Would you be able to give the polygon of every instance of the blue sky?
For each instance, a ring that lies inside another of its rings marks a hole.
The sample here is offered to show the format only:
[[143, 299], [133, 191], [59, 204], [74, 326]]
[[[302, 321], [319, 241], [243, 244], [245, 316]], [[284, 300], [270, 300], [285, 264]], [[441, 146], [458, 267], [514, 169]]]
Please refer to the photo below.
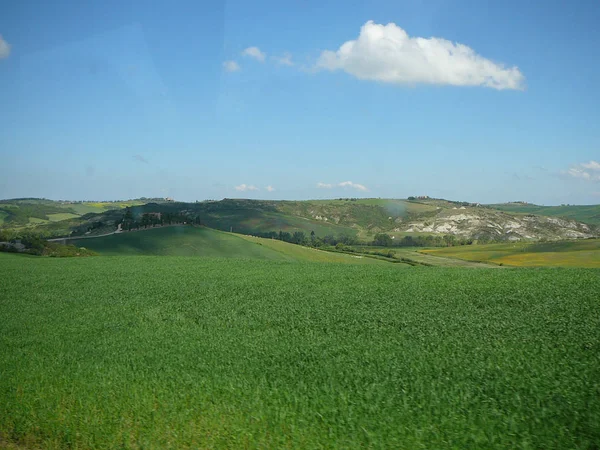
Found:
[[35, 196], [56, 199], [120, 199], [156, 196], [188, 200], [234, 197], [289, 199], [350, 197], [399, 197], [422, 195], [481, 202], [525, 200], [541, 204], [600, 203], [600, 61], [597, 57], [600, 40], [600, 4], [596, 1], [408, 1], [155, 1], [115, 1], [93, 2], [25, 0], [4, 5], [0, 17], [0, 130], [0, 198]]

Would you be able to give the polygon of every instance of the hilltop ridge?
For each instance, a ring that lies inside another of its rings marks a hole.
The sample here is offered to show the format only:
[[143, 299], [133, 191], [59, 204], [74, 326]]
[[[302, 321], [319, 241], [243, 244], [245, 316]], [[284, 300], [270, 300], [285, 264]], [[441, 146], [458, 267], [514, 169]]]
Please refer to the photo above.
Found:
[[482, 241], [557, 240], [595, 237], [599, 235], [600, 205], [546, 207], [523, 203], [493, 205], [428, 198], [414, 198], [408, 199], [369, 199], [343, 198], [327, 200], [277, 200], [222, 199], [188, 203], [158, 199], [147, 203], [143, 199], [113, 202], [71, 202], [40, 199], [13, 199], [0, 201], [0, 226], [5, 229], [17, 228], [34, 230], [47, 237], [70, 236], [105, 233], [114, 229], [122, 221], [126, 210], [139, 219], [145, 214], [171, 214], [181, 218], [182, 222], [195, 220], [211, 228], [248, 234], [262, 235], [275, 232], [301, 232], [318, 236], [348, 236], [360, 241], [370, 241], [379, 233], [386, 233], [393, 239], [400, 239], [406, 236], [451, 236]]

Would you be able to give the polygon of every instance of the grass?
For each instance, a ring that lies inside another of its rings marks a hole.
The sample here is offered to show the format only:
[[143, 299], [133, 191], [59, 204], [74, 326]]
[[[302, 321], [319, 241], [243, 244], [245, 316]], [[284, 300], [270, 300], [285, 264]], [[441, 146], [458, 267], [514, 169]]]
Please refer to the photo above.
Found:
[[48, 214], [48, 216], [49, 220], [53, 222], [71, 219], [79, 217], [79, 215], [71, 213], [56, 213], [54, 214]]
[[69, 243], [95, 251], [103, 255], [144, 255], [217, 257], [262, 259], [280, 261], [309, 261], [359, 263], [371, 264], [378, 262], [362, 258], [354, 258], [348, 255], [340, 255], [307, 248], [279, 241], [257, 238], [229, 233], [202, 227], [178, 226], [171, 226], [124, 233], [90, 239], [69, 240]]
[[534, 269], [483, 271], [455, 269], [419, 268], [397, 271], [394, 265], [357, 266], [175, 257], [26, 258], [0, 253], [0, 441], [38, 448], [487, 448], [595, 448], [600, 440], [600, 317], [598, 313], [599, 271], [580, 269]]
[[423, 250], [422, 252], [429, 255], [456, 258], [472, 261], [479, 261], [523, 267], [567, 267], [600, 268], [600, 239], [590, 239], [588, 240], [555, 242], [547, 243], [519, 243], [476, 245]]

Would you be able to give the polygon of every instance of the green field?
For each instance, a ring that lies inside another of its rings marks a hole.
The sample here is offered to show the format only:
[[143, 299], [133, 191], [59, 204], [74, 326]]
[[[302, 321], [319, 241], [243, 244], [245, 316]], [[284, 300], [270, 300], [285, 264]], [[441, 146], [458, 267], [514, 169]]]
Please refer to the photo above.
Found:
[[48, 216], [49, 220], [53, 222], [71, 219], [79, 217], [79, 215], [72, 213], [56, 213], [54, 214], [48, 214]]
[[474, 245], [422, 250], [421, 252], [429, 255], [454, 258], [471, 261], [487, 262], [512, 266], [529, 267], [565, 267], [600, 268], [600, 239], [588, 239], [588, 240], [541, 243], [528, 243], [524, 242], [505, 244]]
[[600, 440], [600, 355], [599, 271], [586, 269], [529, 269], [488, 271], [413, 267], [403, 271], [390, 264], [371, 266], [178, 257], [35, 258], [0, 253], [0, 443], [14, 443], [19, 448], [178, 448], [538, 448], [543, 449], [596, 448]]
[[95, 251], [102, 255], [150, 255], [173, 256], [195, 256], [262, 259], [280, 261], [303, 261], [344, 262], [356, 264], [385, 264], [368, 258], [358, 258], [347, 255], [331, 253], [274, 240], [257, 238], [229, 233], [202, 227], [180, 226], [170, 226], [139, 231], [129, 232], [102, 237], [86, 239], [70, 240], [70, 244]]

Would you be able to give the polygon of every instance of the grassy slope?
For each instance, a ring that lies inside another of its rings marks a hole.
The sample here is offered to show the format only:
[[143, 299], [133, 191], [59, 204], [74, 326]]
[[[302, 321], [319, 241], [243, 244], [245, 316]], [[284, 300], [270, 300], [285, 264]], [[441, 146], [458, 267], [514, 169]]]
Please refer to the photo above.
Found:
[[600, 278], [595, 270], [554, 269], [481, 271], [427, 268], [399, 271], [392, 266], [352, 266], [170, 257], [103, 257], [79, 259], [24, 258], [0, 254], [0, 437], [28, 448], [327, 448], [591, 448], [600, 441], [600, 398], [596, 387], [600, 372], [600, 317], [597, 313]]
[[380, 262], [365, 258], [360, 259], [345, 255], [334, 254], [306, 248], [284, 242], [257, 238], [228, 233], [203, 227], [174, 226], [145, 230], [89, 239], [73, 240], [69, 242], [74, 245], [91, 249], [103, 255], [152, 255], [175, 256], [198, 256], [261, 259], [280, 261], [309, 261], [363, 263], [371, 264]]
[[531, 205], [509, 204], [496, 204], [488, 206], [505, 212], [523, 214], [534, 214], [548, 216], [564, 217], [576, 220], [582, 222], [595, 225], [600, 225], [600, 205], [583, 205], [561, 206], [545, 206]]
[[591, 240], [570, 241], [551, 243], [520, 243], [477, 245], [424, 250], [422, 252], [430, 255], [456, 258], [473, 261], [487, 261], [499, 264], [528, 267], [542, 267], [547, 266], [600, 268], [600, 238]]

